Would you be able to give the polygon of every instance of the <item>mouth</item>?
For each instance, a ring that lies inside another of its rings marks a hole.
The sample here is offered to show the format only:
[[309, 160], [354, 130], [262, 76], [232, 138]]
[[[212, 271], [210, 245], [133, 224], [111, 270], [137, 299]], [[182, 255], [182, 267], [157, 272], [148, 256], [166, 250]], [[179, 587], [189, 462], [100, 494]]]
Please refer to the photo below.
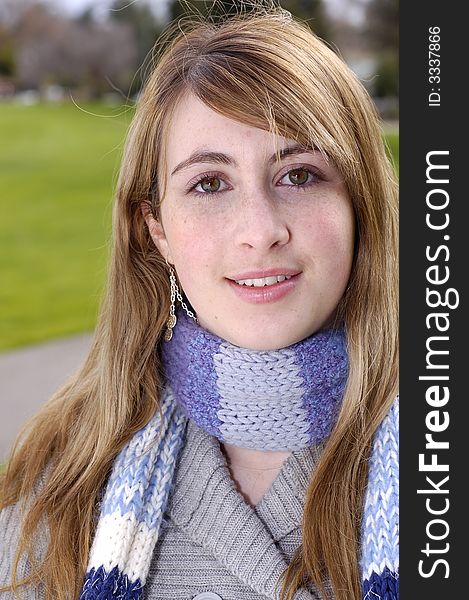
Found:
[[275, 302], [285, 297], [295, 290], [300, 283], [301, 271], [277, 268], [276, 270], [272, 269], [261, 272], [248, 272], [237, 275], [233, 277], [226, 278], [230, 286], [235, 293], [237, 297], [249, 303], [260, 304]]
[[255, 278], [251, 278], [235, 280], [234, 279], [235, 283], [241, 286], [254, 287], [262, 287], [274, 285], [283, 281], [291, 279], [292, 275], [279, 275], [281, 274], [267, 277]]

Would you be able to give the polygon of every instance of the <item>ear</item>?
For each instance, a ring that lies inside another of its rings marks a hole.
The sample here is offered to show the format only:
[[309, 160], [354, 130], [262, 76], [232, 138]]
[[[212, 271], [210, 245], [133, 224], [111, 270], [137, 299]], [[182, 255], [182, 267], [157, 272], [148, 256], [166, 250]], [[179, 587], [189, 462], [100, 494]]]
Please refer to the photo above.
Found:
[[162, 225], [152, 214], [150, 206], [146, 203], [142, 202], [140, 208], [143, 216], [148, 227], [149, 232], [154, 243], [163, 257], [172, 264], [173, 262], [170, 251], [168, 242]]

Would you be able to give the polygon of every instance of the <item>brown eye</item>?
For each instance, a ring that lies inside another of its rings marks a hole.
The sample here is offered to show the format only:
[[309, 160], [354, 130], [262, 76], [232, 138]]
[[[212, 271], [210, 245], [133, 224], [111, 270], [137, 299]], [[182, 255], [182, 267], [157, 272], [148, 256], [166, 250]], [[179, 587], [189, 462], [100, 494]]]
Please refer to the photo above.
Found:
[[296, 185], [302, 185], [308, 181], [309, 171], [303, 168], [291, 170], [288, 174], [290, 182]]
[[198, 184], [204, 192], [215, 192], [219, 190], [221, 184], [220, 183], [220, 179], [216, 177], [205, 177]]

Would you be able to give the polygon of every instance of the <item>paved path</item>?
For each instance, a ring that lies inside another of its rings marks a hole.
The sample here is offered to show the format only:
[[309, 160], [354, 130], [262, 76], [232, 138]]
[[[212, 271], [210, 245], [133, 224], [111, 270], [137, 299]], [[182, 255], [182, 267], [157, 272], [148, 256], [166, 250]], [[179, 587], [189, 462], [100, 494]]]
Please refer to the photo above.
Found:
[[5, 459], [16, 435], [27, 419], [35, 413], [40, 406], [82, 363], [85, 358], [91, 342], [91, 333], [70, 338], [65, 338], [9, 352], [0, 353], [0, 404], [1, 408], [0, 431], [0, 463]]

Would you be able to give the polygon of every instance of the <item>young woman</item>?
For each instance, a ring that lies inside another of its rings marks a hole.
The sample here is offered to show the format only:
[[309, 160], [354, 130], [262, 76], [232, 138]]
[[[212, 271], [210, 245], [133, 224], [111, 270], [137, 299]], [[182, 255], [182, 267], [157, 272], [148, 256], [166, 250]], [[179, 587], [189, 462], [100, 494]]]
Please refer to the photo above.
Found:
[[348, 67], [307, 28], [281, 9], [259, 9], [218, 22], [182, 20], [173, 29], [142, 94], [128, 135], [117, 190], [113, 222], [113, 248], [107, 289], [91, 350], [83, 367], [42, 409], [14, 451], [2, 482], [1, 507], [0, 597], [53, 598], [241, 599], [398, 598], [397, 533], [397, 272], [396, 187], [371, 100]]

